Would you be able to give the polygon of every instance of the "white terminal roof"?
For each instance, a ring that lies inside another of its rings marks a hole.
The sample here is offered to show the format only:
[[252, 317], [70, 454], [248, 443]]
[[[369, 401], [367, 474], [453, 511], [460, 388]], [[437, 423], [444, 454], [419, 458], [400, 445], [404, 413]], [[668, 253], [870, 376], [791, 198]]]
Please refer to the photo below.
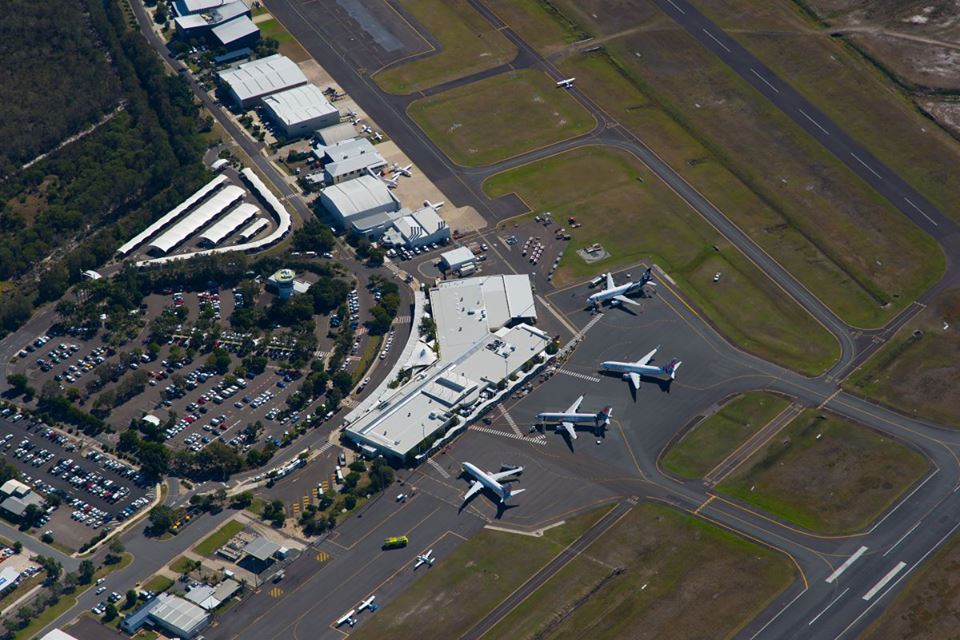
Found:
[[197, 28], [204, 28], [209, 26], [210, 24], [209, 20], [202, 15], [198, 14], [192, 14], [184, 16], [174, 18], [174, 21], [179, 28], [187, 30]]
[[176, 224], [158, 238], [150, 243], [150, 248], [165, 254], [217, 217], [218, 215], [244, 197], [245, 193], [243, 189], [234, 185], [230, 185], [216, 193], [185, 218]]
[[321, 89], [311, 83], [301, 86], [279, 92], [264, 98], [264, 104], [280, 122], [287, 126], [291, 126], [303, 122], [334, 114], [340, 111], [326, 99]]
[[207, 613], [200, 607], [182, 598], [167, 594], [161, 594], [161, 598], [168, 596], [150, 612], [151, 617], [157, 620], [161, 620], [172, 628], [185, 632], [191, 632], [207, 620]]
[[330, 161], [340, 161], [368, 153], [376, 153], [374, 146], [367, 138], [355, 138], [343, 140], [329, 145], [323, 145], [316, 147], [316, 153]]
[[442, 358], [448, 350], [459, 351], [516, 318], [536, 318], [536, 311], [529, 276], [523, 275], [495, 275], [446, 281], [430, 291], [431, 308], [437, 325]]
[[364, 213], [391, 203], [394, 199], [387, 186], [380, 180], [372, 176], [366, 175], [353, 180], [330, 186], [322, 190], [323, 194], [337, 210], [344, 219]]
[[239, 236], [247, 240], [254, 237], [269, 225], [268, 220], [259, 217], [258, 219], [249, 225], [240, 232]]
[[404, 216], [394, 221], [393, 226], [400, 238], [394, 238], [407, 242], [413, 242], [422, 237], [431, 235], [447, 226], [446, 222], [442, 219], [432, 207], [425, 207], [411, 214], [407, 209]]
[[191, 13], [209, 10], [210, 9], [219, 7], [225, 4], [227, 0], [181, 0], [184, 7]]
[[47, 633], [39, 640], [77, 640], [75, 637], [59, 629], [53, 629]]
[[212, 30], [213, 36], [225, 45], [255, 33], [259, 32], [259, 29], [248, 16], [241, 16], [218, 24]]
[[242, 203], [230, 211], [222, 218], [201, 234], [200, 239], [216, 245], [256, 215], [260, 211], [256, 206], [248, 203]]
[[229, 85], [240, 101], [270, 94], [306, 83], [307, 79], [295, 62], [280, 54], [274, 55], [241, 64], [235, 67], [219, 72], [220, 79]]
[[213, 179], [178, 206], [147, 227], [144, 231], [137, 235], [118, 249], [119, 254], [126, 255], [138, 247], [202, 199], [209, 193], [218, 188], [228, 180], [226, 176], [221, 175]]

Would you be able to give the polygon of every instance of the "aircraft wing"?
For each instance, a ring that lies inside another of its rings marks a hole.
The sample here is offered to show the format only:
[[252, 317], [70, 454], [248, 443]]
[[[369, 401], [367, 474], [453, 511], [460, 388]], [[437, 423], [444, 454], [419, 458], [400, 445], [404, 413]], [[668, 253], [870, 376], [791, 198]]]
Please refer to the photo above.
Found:
[[606, 275], [606, 287], [607, 289], [611, 289], [615, 287], [614, 280], [612, 276], [612, 273], [608, 272]]
[[611, 298], [618, 301], [618, 302], [625, 303], [637, 306], [641, 306], [639, 303], [623, 295], [618, 295]]
[[574, 424], [570, 422], [565, 421], [560, 424], [566, 431], [570, 438], [574, 440], [578, 438], [574, 427]]
[[506, 478], [517, 475], [520, 469], [509, 469], [507, 470], [496, 473], [488, 474], [496, 481], [500, 481]]
[[655, 355], [659, 348], [659, 346], [652, 350], [644, 356], [638, 361], [635, 364], [642, 366], [648, 365]]
[[582, 394], [567, 410], [565, 413], [576, 413], [584, 398]]
[[474, 481], [470, 488], [466, 492], [463, 499], [465, 502], [482, 490], [483, 485], [478, 481]]
[[639, 373], [631, 372], [627, 374], [630, 383], [634, 390], [638, 390], [640, 386], [641, 379]]

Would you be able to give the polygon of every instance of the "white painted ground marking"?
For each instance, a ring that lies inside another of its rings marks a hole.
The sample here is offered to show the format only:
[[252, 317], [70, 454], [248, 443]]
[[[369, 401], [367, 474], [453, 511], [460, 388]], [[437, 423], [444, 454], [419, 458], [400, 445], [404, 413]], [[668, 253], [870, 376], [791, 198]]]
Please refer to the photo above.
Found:
[[667, 2], [682, 14], [685, 14], [685, 10], [680, 7], [677, 5], [671, 0], [667, 0]]
[[855, 153], [851, 152], [851, 156], [855, 159], [872, 173], [876, 177], [882, 179], [882, 176], [878, 173], [869, 165], [858, 156]]
[[427, 463], [435, 469], [444, 479], [448, 479], [452, 476], [438, 463], [432, 458], [428, 458]]
[[811, 619], [807, 626], [813, 625], [816, 621], [818, 619], [840, 599], [844, 595], [849, 591], [850, 587], [848, 587], [842, 592], [821, 611], [818, 615]]
[[779, 89], [773, 85], [765, 78], [759, 73], [755, 69], [751, 68], [751, 72], [759, 79], [777, 93], [780, 93]]
[[827, 130], [818, 122], [806, 113], [803, 109], [799, 109], [799, 112], [823, 132], [828, 135], [831, 133]]
[[940, 226], [936, 222], [914, 203], [907, 197], [904, 197], [905, 201], [922, 215], [935, 226]]
[[906, 563], [901, 561], [892, 569], [861, 598], [865, 601], [868, 601], [888, 583], [901, 571], [907, 566]]
[[501, 412], [504, 418], [515, 434], [522, 436], [522, 433], [514, 420], [510, 415], [506, 409], [506, 408], [501, 405]]
[[528, 438], [521, 435], [516, 434], [489, 428], [476, 426], [472, 426], [470, 429], [474, 431], [527, 442], [531, 442], [542, 445], [545, 445], [547, 441], [546, 436], [542, 435], [542, 434]]
[[891, 552], [905, 539], [921, 524], [921, 521], [918, 521], [893, 545], [881, 556], [885, 557]]
[[702, 31], [706, 34], [725, 50], [729, 53], [732, 51], [721, 41], [715, 36], [711, 33], [705, 28], [702, 28]]
[[876, 529], [888, 518], [905, 503], [931, 479], [940, 472], [938, 467], [933, 473], [929, 475], [915, 488], [906, 496], [897, 503], [897, 505], [888, 511], [885, 516], [875, 523], [868, 531], [868, 533], [872, 533]]
[[862, 546], [852, 555], [825, 580], [828, 583], [832, 583], [847, 569], [869, 549], [865, 546]]
[[757, 631], [749, 640], [754, 640], [761, 634], [776, 620], [800, 598], [807, 592], [806, 588], [798, 594], [788, 603], [772, 618]]
[[557, 372], [563, 374], [576, 378], [587, 381], [592, 382], [600, 382], [601, 380], [599, 377], [591, 376], [571, 371], [564, 369], [558, 369]]
[[328, 441], [322, 445], [316, 450], [318, 454], [321, 454], [331, 448], [335, 444], [332, 442]]

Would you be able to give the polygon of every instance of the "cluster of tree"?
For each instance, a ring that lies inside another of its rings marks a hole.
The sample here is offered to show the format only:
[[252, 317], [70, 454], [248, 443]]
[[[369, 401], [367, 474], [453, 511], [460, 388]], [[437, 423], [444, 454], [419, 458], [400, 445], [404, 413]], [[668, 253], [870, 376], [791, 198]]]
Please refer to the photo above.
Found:
[[216, 370], [218, 374], [222, 375], [226, 374], [230, 367], [231, 361], [231, 357], [228, 351], [222, 348], [215, 348], [206, 361], [205, 365], [208, 369], [212, 369]]
[[355, 248], [357, 256], [366, 261], [367, 264], [372, 267], [378, 267], [383, 265], [386, 254], [386, 250], [378, 245], [374, 246], [365, 235], [354, 233], [347, 237], [347, 242]]
[[271, 521], [273, 525], [279, 528], [283, 526], [286, 517], [284, 504], [282, 500], [276, 499], [271, 502], [264, 505], [262, 513], [262, 518], [265, 520]]
[[198, 508], [204, 512], [215, 513], [220, 512], [227, 502], [227, 492], [222, 486], [212, 493], [198, 494], [194, 494], [190, 499], [190, 505]]
[[80, 409], [72, 404], [70, 400], [60, 395], [49, 397], [41, 397], [38, 402], [36, 413], [46, 421], [51, 424], [58, 421], [74, 425], [88, 435], [93, 436], [103, 431], [107, 426], [103, 420]]
[[[71, 0], [51, 6], [19, 0], [3, 4], [0, 28], [11, 51], [20, 52], [30, 63], [11, 61], [13, 71], [33, 79], [30, 83], [10, 82], [3, 85], [18, 95], [7, 104], [33, 105], [18, 111], [31, 125], [13, 124], [19, 138], [43, 138], [52, 131], [56, 139], [77, 128], [76, 115], [62, 105], [44, 110], [37, 102], [69, 95], [71, 104], [90, 105], [99, 115], [106, 101], [111, 107], [122, 96], [126, 108], [82, 140], [64, 147], [29, 168], [7, 176], [0, 184], [0, 202], [7, 203], [0, 213], [0, 279], [16, 278], [34, 269], [36, 278], [22, 278], [0, 299], [0, 331], [15, 330], [28, 318], [35, 304], [59, 298], [69, 285], [78, 281], [82, 270], [96, 267], [109, 259], [118, 244], [185, 198], [209, 177], [201, 161], [204, 144], [198, 106], [184, 78], [168, 75], [159, 58], [137, 31], [131, 30], [117, 0]], [[95, 33], [92, 44], [79, 51], [70, 44], [78, 33]], [[97, 68], [113, 63], [109, 82], [97, 77]], [[75, 119], [70, 126], [45, 127], [42, 121]], [[69, 244], [70, 248], [52, 260], [44, 260], [54, 249]], [[44, 86], [46, 91], [24, 93], [24, 86]], [[56, 81], [36, 83], [36, 79], [56, 75]], [[36, 24], [51, 24], [39, 35]], [[15, 113], [0, 126], [17, 121]]]
[[149, 514], [149, 518], [150, 526], [144, 531], [148, 535], [158, 537], [172, 531], [174, 524], [182, 518], [183, 514], [182, 510], [173, 508], [162, 504], [152, 508]]
[[371, 310], [372, 320], [368, 322], [368, 329], [372, 335], [381, 335], [387, 332], [398, 312], [401, 301], [399, 293], [399, 287], [396, 283], [378, 275], [372, 275], [366, 288], [380, 293], [381, 297], [379, 302]]
[[7, 376], [6, 381], [10, 387], [9, 394], [13, 397], [24, 396], [27, 401], [31, 400], [36, 393], [36, 390], [28, 384], [28, 379], [26, 375], [21, 373], [15, 373]]
[[314, 251], [320, 254], [330, 251], [335, 245], [335, 237], [330, 228], [315, 219], [310, 219], [294, 234], [293, 241], [293, 246], [296, 251]]

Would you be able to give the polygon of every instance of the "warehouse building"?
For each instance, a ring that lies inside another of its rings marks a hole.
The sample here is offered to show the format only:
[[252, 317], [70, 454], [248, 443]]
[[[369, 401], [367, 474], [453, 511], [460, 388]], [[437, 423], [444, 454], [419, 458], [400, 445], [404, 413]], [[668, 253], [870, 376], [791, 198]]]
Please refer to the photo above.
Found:
[[232, 579], [227, 579], [215, 586], [201, 585], [190, 590], [185, 596], [187, 600], [199, 606], [207, 611], [213, 611], [221, 606], [241, 590], [241, 584]]
[[171, 225], [186, 212], [199, 202], [228, 182], [227, 176], [220, 175], [212, 180], [188, 198], [182, 203], [160, 218], [119, 248], [116, 254], [118, 258], [125, 257], [151, 238]]
[[185, 640], [191, 640], [210, 623], [210, 615], [197, 605], [182, 598], [168, 593], [162, 593], [148, 602], [137, 611], [126, 616], [121, 625], [121, 629], [130, 634], [135, 633], [146, 624], [150, 624], [170, 637], [181, 638]]
[[419, 247], [435, 243], [447, 243], [451, 237], [451, 229], [432, 207], [425, 207], [411, 213], [406, 209], [400, 210], [407, 213], [402, 217], [394, 221], [391, 226], [383, 235], [383, 242], [396, 246]]
[[319, 88], [311, 84], [307, 84], [276, 93], [263, 99], [263, 103], [270, 117], [280, 128], [286, 138], [291, 139], [312, 135], [315, 130], [340, 123], [340, 111], [329, 102]]
[[280, 54], [267, 57], [241, 64], [218, 73], [218, 77], [233, 103], [241, 109], [248, 109], [261, 102], [264, 97], [307, 83], [307, 79], [295, 62]]
[[176, 0], [173, 4], [175, 11], [178, 16], [184, 16], [206, 12], [213, 10], [233, 2], [233, 0]]
[[469, 267], [475, 267], [476, 261], [476, 255], [469, 249], [463, 246], [441, 253], [441, 269], [446, 272], [456, 272]]
[[215, 246], [253, 218], [260, 211], [257, 207], [248, 203], [241, 203], [201, 234], [199, 238], [200, 245], [211, 247]]
[[250, 18], [251, 14], [249, 7], [241, 0], [234, 0], [219, 4], [215, 7], [184, 15], [180, 15], [174, 19], [177, 34], [181, 39], [208, 38], [213, 28], [238, 18], [245, 17]]
[[381, 455], [411, 463], [427, 454], [436, 440], [453, 428], [456, 417], [464, 427], [536, 372], [546, 359], [544, 354], [552, 340], [546, 333], [525, 323], [536, 316], [529, 276], [495, 276], [443, 283], [429, 292], [440, 345], [440, 358], [398, 389], [389, 392], [345, 429], [346, 435], [370, 455]]
[[255, 47], [261, 36], [259, 29], [249, 17], [243, 16], [218, 24], [211, 29], [211, 34], [214, 46], [219, 46], [229, 50], [235, 50]]
[[355, 230], [361, 233], [368, 234], [381, 232], [387, 228], [392, 221], [400, 217], [400, 202], [383, 182], [375, 177], [367, 175], [356, 179], [322, 189], [319, 196], [322, 206], [343, 230]]
[[330, 184], [338, 184], [345, 181], [367, 175], [386, 166], [387, 162], [367, 138], [354, 138], [329, 145], [322, 145], [314, 148], [314, 155], [324, 166], [325, 183]]
[[321, 146], [329, 146], [341, 142], [355, 138], [357, 136], [356, 127], [350, 122], [345, 122], [324, 127], [316, 131], [316, 137]]
[[23, 517], [30, 505], [40, 508], [44, 506], [45, 502], [41, 496], [33, 491], [31, 487], [15, 479], [11, 479], [5, 482], [0, 488], [0, 511], [9, 519], [16, 521]]
[[234, 185], [229, 185], [212, 196], [182, 220], [173, 226], [149, 244], [149, 252], [158, 255], [164, 255], [183, 242], [192, 235], [212, 221], [223, 212], [244, 198], [245, 193], [243, 189]]

